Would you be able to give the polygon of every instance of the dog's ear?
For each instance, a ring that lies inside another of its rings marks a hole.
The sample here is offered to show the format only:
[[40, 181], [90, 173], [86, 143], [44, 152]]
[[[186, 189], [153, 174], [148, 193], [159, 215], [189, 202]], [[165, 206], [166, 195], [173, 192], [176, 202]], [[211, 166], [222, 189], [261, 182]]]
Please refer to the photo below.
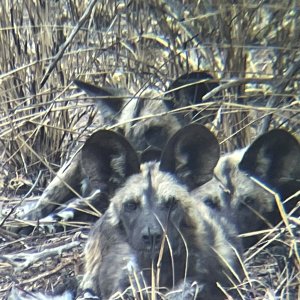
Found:
[[85, 143], [81, 152], [81, 161], [82, 167], [85, 173], [89, 178], [92, 188], [95, 188], [106, 191], [111, 191], [118, 187], [131, 175], [139, 172], [139, 160], [136, 152], [127, 140], [121, 135], [115, 132], [107, 130], [99, 130], [92, 135]]
[[204, 71], [196, 71], [186, 74], [182, 75], [175, 80], [170, 86], [167, 91], [171, 91], [170, 92], [171, 99], [164, 101], [169, 110], [180, 108], [186, 106], [198, 104], [202, 103], [202, 97], [218, 86], [217, 81], [208, 73]]
[[219, 144], [216, 138], [206, 127], [196, 124], [191, 124], [181, 129], [170, 138], [162, 154], [160, 165], [160, 169], [166, 172], [170, 172], [176, 175], [191, 190], [203, 184], [211, 179], [213, 175], [213, 171], [218, 161], [220, 154]]
[[294, 136], [286, 131], [279, 129], [275, 129], [257, 138], [249, 147], [245, 153], [239, 165], [239, 169], [259, 179], [272, 186], [277, 186], [285, 183], [286, 182], [299, 180], [300, 170], [300, 145]]
[[105, 87], [98, 87], [94, 85], [78, 80], [73, 80], [74, 84], [92, 98], [101, 114], [105, 119], [109, 118], [112, 119], [121, 109], [124, 103], [124, 98], [122, 97], [125, 93], [124, 90]]

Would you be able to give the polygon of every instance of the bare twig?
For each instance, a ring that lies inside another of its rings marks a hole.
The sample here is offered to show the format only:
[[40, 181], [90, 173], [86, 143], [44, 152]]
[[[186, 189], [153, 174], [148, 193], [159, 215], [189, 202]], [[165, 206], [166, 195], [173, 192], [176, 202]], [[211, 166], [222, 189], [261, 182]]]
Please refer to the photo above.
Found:
[[21, 199], [18, 204], [11, 208], [11, 209], [8, 214], [4, 217], [0, 224], [0, 228], [1, 227], [3, 226], [5, 222], [15, 210], [18, 207], [22, 204], [25, 199], [29, 196], [36, 186], [39, 181], [39, 180], [41, 176], [42, 172], [40, 171], [37, 177], [37, 178], [34, 183], [30, 189]]
[[46, 82], [57, 63], [61, 58], [63, 56], [64, 52], [68, 46], [72, 41], [79, 30], [83, 25], [85, 22], [89, 17], [91, 13], [93, 8], [97, 2], [97, 0], [91, 0], [86, 9], [84, 13], [78, 22], [78, 24], [74, 28], [69, 36], [58, 52], [55, 56], [53, 61], [48, 68], [43, 77], [40, 84], [40, 88], [42, 88]]
[[[296, 73], [299, 70], [300, 66], [300, 58], [297, 62], [296, 60], [287, 71], [284, 77], [274, 89], [276, 94], [283, 93], [285, 89], [289, 83], [291, 79]], [[262, 134], [268, 131], [272, 118], [272, 114], [268, 114], [265, 118], [261, 127], [258, 134]], [[277, 106], [280, 99], [275, 95], [268, 100], [266, 107], [271, 107], [273, 108]]]
[[8, 263], [14, 267], [17, 271], [21, 271], [40, 260], [43, 260], [50, 256], [60, 255], [63, 251], [69, 250], [75, 247], [79, 246], [80, 242], [78, 241], [74, 241], [61, 246], [56, 247], [54, 248], [46, 249], [41, 252], [31, 253], [7, 254], [7, 255], [0, 256], [0, 260], [1, 260]]

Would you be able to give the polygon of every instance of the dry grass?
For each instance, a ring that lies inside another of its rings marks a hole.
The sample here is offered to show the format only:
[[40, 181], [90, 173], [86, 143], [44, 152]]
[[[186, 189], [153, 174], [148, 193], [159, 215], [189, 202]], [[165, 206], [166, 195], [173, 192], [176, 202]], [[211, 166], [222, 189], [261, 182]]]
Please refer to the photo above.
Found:
[[[93, 129], [100, 125], [91, 102], [75, 89], [72, 80], [77, 78], [97, 84], [126, 88], [134, 93], [149, 86], [155, 86], [163, 90], [167, 87], [171, 80], [188, 71], [200, 69], [208, 70], [217, 78], [221, 80], [223, 97], [219, 116], [213, 127], [222, 142], [223, 150], [231, 150], [248, 144], [256, 135], [270, 127], [285, 126], [299, 133], [299, 92], [300, 38], [299, 21], [300, 7], [297, 1], [196, 1], [162, 0], [140, 1], [113, 0], [96, 1], [92, 11], [72, 40], [68, 41], [60, 59], [56, 60], [51, 73], [46, 73], [59, 50], [77, 26], [88, 5], [88, 1], [55, 1], [13, 0], [0, 3], [0, 148], [0, 188], [1, 195], [0, 209], [14, 206], [24, 194], [33, 188], [24, 201], [35, 195], [40, 194], [62, 164]], [[246, 263], [249, 283], [241, 288], [241, 299], [275, 299], [271, 294], [278, 290], [290, 292], [290, 285], [299, 283], [299, 268], [278, 270], [272, 267], [277, 281], [261, 279], [255, 270], [256, 259], [260, 254], [254, 256]], [[29, 247], [26, 243], [0, 231], [0, 235], [6, 238], [2, 240], [1, 253], [16, 253]], [[35, 287], [29, 279], [25, 280], [20, 274], [9, 269], [9, 282], [0, 281], [0, 297], [5, 296], [12, 281], [27, 287]], [[285, 243], [292, 258], [299, 262], [296, 253], [296, 237], [288, 233], [279, 237], [294, 241]], [[284, 293], [276, 292], [276, 299], [290, 299]], [[269, 270], [268, 265], [259, 263], [259, 270]], [[39, 250], [40, 241], [36, 240], [32, 245]], [[28, 272], [33, 274], [36, 270], [28, 268]], [[67, 237], [56, 237], [63, 240]]]

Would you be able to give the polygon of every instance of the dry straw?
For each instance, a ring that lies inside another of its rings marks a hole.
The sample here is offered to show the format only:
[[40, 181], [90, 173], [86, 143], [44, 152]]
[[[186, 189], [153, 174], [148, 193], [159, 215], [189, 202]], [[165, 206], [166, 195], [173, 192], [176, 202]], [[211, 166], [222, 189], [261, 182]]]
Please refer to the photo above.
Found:
[[[0, 164], [1, 209], [11, 208], [19, 197], [30, 190], [31, 194], [26, 197], [25, 202], [42, 191], [61, 166], [82, 143], [91, 132], [105, 124], [101, 125], [92, 102], [76, 89], [71, 80], [78, 78], [100, 85], [126, 88], [134, 94], [147, 87], [155, 86], [163, 92], [172, 80], [184, 73], [199, 69], [209, 70], [221, 83], [222, 100], [218, 103], [212, 103], [183, 109], [218, 110], [218, 117], [210, 127], [219, 136], [224, 152], [247, 145], [259, 133], [273, 127], [284, 126], [299, 133], [299, 21], [300, 7], [298, 1], [217, 1], [143, 0], [55, 1], [13, 0], [0, 3]], [[276, 259], [262, 250], [243, 266], [247, 273], [247, 281], [239, 287], [240, 299], [276, 299], [272, 296], [276, 291], [277, 299], [290, 299], [287, 294], [296, 295], [299, 284], [299, 268], [291, 262], [300, 260], [295, 254], [296, 236], [290, 233], [289, 216], [283, 214], [287, 235], [280, 234], [280, 242], [285, 243], [290, 254], [289, 262], [281, 269], [271, 265]], [[52, 291], [66, 274], [78, 275], [79, 270], [66, 257], [57, 268], [48, 263], [49, 271], [35, 276], [40, 264], [36, 262], [23, 273], [14, 273], [9, 262], [0, 262], [0, 298], [4, 297], [14, 281], [20, 288], [40, 288]], [[0, 236], [0, 252], [4, 254], [21, 252], [28, 248], [35, 252], [47, 243], [45, 239], [34, 240], [27, 238], [11, 241], [13, 237], [1, 229]], [[55, 246], [69, 239], [65, 236], [54, 236], [49, 242]], [[74, 260], [79, 259], [76, 246], [72, 253]], [[266, 258], [263, 264], [258, 260]]]

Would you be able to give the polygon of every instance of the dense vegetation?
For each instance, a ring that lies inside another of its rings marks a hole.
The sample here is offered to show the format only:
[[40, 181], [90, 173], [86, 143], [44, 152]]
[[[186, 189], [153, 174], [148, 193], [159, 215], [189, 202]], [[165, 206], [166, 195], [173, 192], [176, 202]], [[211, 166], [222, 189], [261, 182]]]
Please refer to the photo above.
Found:
[[[133, 95], [151, 87], [164, 91], [175, 78], [184, 73], [196, 70], [207, 70], [220, 81], [222, 94], [221, 102], [199, 105], [196, 109], [218, 110], [218, 116], [210, 127], [217, 135], [225, 152], [247, 145], [256, 135], [274, 127], [286, 127], [293, 132], [299, 131], [299, 101], [300, 35], [299, 24], [300, 7], [298, 1], [229, 1], [137, 0], [71, 1], [13, 0], [0, 3], [0, 215], [0, 254], [13, 254], [58, 246], [69, 240], [83, 240], [87, 237], [78, 228], [67, 234], [22, 238], [5, 230], [3, 225], [14, 218], [15, 208], [20, 202], [35, 201], [61, 166], [95, 128], [101, 126], [93, 102], [72, 85], [72, 80], [79, 79], [99, 85], [125, 88]], [[284, 256], [280, 261], [261, 245], [245, 253], [245, 268], [248, 278], [240, 288], [241, 299], [274, 299], [275, 292], [279, 299], [288, 299], [287, 294], [299, 287], [299, 259], [295, 237], [289, 229], [282, 229], [287, 234], [278, 236], [274, 230], [268, 239], [284, 239], [287, 247], [288, 258]], [[57, 286], [60, 276], [77, 275], [82, 245], [78, 243], [69, 252], [44, 264], [37, 260], [28, 268], [22, 268], [0, 259], [0, 297], [7, 295], [13, 282], [19, 287], [28, 289], [35, 288], [50, 290]]]

